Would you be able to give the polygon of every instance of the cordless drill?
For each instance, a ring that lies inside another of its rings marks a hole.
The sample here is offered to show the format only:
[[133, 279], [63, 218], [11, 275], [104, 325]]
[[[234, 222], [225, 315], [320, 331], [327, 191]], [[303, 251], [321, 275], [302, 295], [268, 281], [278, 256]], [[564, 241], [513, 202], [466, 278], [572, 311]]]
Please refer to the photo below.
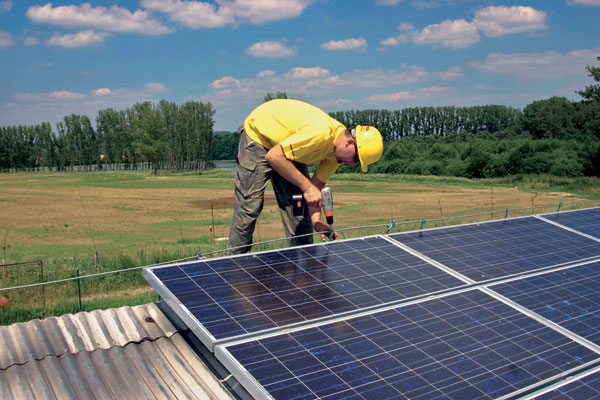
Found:
[[334, 221], [333, 214], [333, 202], [331, 190], [328, 186], [322, 189], [322, 196], [324, 204], [323, 208], [327, 223], [330, 226], [329, 239], [333, 241], [334, 230], [332, 225]]
[[[332, 240], [333, 239], [334, 231], [332, 225], [334, 221], [333, 216], [333, 203], [331, 190], [328, 186], [322, 189], [322, 196], [324, 204], [323, 208], [327, 223], [331, 229], [329, 235], [329, 239]], [[303, 214], [304, 200], [302, 194], [298, 194], [292, 196], [293, 207], [294, 215], [298, 216]]]

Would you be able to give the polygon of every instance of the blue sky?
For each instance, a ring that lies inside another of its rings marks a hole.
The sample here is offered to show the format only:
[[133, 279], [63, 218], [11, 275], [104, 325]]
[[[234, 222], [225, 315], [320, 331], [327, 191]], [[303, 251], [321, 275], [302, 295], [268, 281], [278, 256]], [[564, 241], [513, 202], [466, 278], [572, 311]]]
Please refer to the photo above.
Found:
[[535, 100], [558, 96], [579, 100], [576, 91], [593, 82], [586, 74], [585, 65], [599, 65], [595, 57], [600, 55], [600, 0], [475, 1], [471, 0], [238, 0], [188, 1], [177, 0], [95, 1], [86, 2], [66, 1], [41, 2], [33, 1], [0, 0], [0, 126], [60, 121], [67, 114], [87, 114], [93, 121], [101, 108], [124, 109], [139, 101], [164, 99], [178, 103], [193, 100], [211, 103], [215, 109], [215, 130], [234, 131], [253, 108], [261, 103], [266, 93], [286, 92], [288, 96], [315, 104], [328, 112], [352, 109], [397, 109], [420, 106], [501, 104], [521, 108]]

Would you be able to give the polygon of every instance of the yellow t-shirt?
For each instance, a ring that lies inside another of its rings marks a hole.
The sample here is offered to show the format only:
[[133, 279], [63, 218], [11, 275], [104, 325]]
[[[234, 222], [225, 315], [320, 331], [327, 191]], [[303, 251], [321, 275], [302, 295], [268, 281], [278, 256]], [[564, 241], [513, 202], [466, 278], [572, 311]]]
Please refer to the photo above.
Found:
[[287, 159], [305, 164], [311, 164], [319, 162], [316, 172], [317, 176], [322, 182], [326, 182], [335, 172], [339, 166], [335, 156], [334, 147], [336, 139], [347, 128], [318, 108], [302, 101], [287, 99], [276, 99], [264, 103], [253, 110], [244, 122], [244, 129], [249, 137], [269, 150], [279, 143], [282, 147]]

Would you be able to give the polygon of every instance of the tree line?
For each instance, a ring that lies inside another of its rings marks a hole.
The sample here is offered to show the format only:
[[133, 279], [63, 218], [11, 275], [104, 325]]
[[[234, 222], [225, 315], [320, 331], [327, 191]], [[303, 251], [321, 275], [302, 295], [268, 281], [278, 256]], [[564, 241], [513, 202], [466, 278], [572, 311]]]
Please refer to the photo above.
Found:
[[[400, 110], [355, 110], [334, 112], [329, 114], [347, 126], [372, 125], [379, 128], [386, 143], [382, 159], [369, 170], [382, 173], [401, 173], [474, 177], [494, 177], [525, 173], [543, 173], [562, 176], [600, 176], [600, 102], [593, 100], [574, 102], [562, 97], [553, 97], [548, 99], [535, 101], [522, 110], [500, 105], [465, 107], [413, 107]], [[33, 126], [0, 127], [0, 171], [44, 168], [59, 170], [88, 170], [143, 167], [152, 169], [191, 170], [209, 167], [212, 160], [231, 160], [236, 157], [239, 133], [213, 134], [213, 111], [212, 105], [191, 101], [179, 105], [163, 100], [158, 103], [142, 102], [120, 111], [109, 108], [98, 112], [95, 128], [87, 116], [71, 114], [57, 124], [56, 134], [48, 122]], [[355, 171], [345, 166], [340, 171]]]
[[[401, 173], [459, 176], [472, 178], [539, 173], [563, 176], [600, 176], [600, 102], [594, 96], [600, 96], [596, 86], [589, 86], [579, 94], [590, 98], [576, 103], [559, 96], [532, 102], [522, 110], [500, 105], [465, 107], [413, 107], [400, 110], [355, 110], [334, 112], [329, 114], [347, 126], [372, 125], [379, 128], [386, 143], [382, 159], [368, 170], [377, 173]], [[58, 123], [56, 134], [48, 122], [33, 126], [0, 127], [0, 171], [45, 168], [57, 170], [86, 170], [147, 167], [155, 169], [186, 170], [208, 168], [213, 160], [231, 160], [236, 157], [239, 133], [213, 134], [213, 117], [215, 112], [210, 104], [189, 101], [181, 105], [163, 100], [158, 103], [144, 102], [120, 111], [109, 108], [98, 112], [95, 129], [87, 116], [71, 114]], [[285, 93], [265, 96], [265, 101], [275, 98], [285, 98]], [[343, 166], [340, 171], [353, 172], [359, 170]]]
[[355, 110], [329, 113], [332, 117], [349, 127], [359, 124], [376, 126], [380, 131], [385, 142], [390, 142], [410, 136], [429, 136], [433, 135], [444, 136], [455, 134], [493, 134], [506, 137], [528, 131], [534, 139], [549, 138], [567, 139], [572, 138], [586, 138], [592, 136], [600, 137], [600, 109], [597, 101], [572, 102], [563, 97], [553, 97], [546, 100], [534, 101], [522, 110], [508, 106], [496, 105], [465, 107], [446, 106], [442, 107], [415, 107], [392, 111], [386, 110]]
[[20, 170], [44, 168], [60, 171], [87, 170], [146, 167], [154, 169], [192, 170], [206, 168], [211, 165], [211, 149], [215, 111], [210, 103], [189, 101], [180, 105], [163, 100], [158, 103], [140, 102], [124, 110], [105, 109], [98, 112], [95, 128], [88, 116], [73, 114], [66, 116], [57, 124], [55, 133], [49, 123], [30, 126], [16, 126], [0, 127], [0, 171]]
[[[523, 174], [546, 174], [571, 177], [588, 176], [600, 176], [600, 102], [593, 100], [573, 102], [561, 97], [553, 97], [545, 100], [534, 101], [522, 110], [501, 106], [492, 106], [457, 108], [452, 107], [424, 108], [415, 113], [411, 109], [392, 112], [378, 110], [339, 114], [334, 114], [350, 126], [357, 124], [380, 124], [383, 136], [388, 139], [382, 159], [368, 170], [374, 173], [396, 173], [484, 178]], [[347, 172], [355, 170], [344, 166], [340, 169]]]

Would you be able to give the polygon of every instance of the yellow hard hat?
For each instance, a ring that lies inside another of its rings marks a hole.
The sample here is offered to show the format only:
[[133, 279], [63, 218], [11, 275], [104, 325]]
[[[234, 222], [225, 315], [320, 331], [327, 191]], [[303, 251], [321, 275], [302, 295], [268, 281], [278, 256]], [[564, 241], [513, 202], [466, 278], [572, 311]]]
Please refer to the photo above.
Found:
[[355, 137], [357, 146], [359, 159], [361, 164], [361, 168], [363, 172], [368, 172], [368, 165], [379, 160], [383, 151], [383, 142], [382, 137], [378, 129], [374, 127], [357, 125], [353, 132]]

